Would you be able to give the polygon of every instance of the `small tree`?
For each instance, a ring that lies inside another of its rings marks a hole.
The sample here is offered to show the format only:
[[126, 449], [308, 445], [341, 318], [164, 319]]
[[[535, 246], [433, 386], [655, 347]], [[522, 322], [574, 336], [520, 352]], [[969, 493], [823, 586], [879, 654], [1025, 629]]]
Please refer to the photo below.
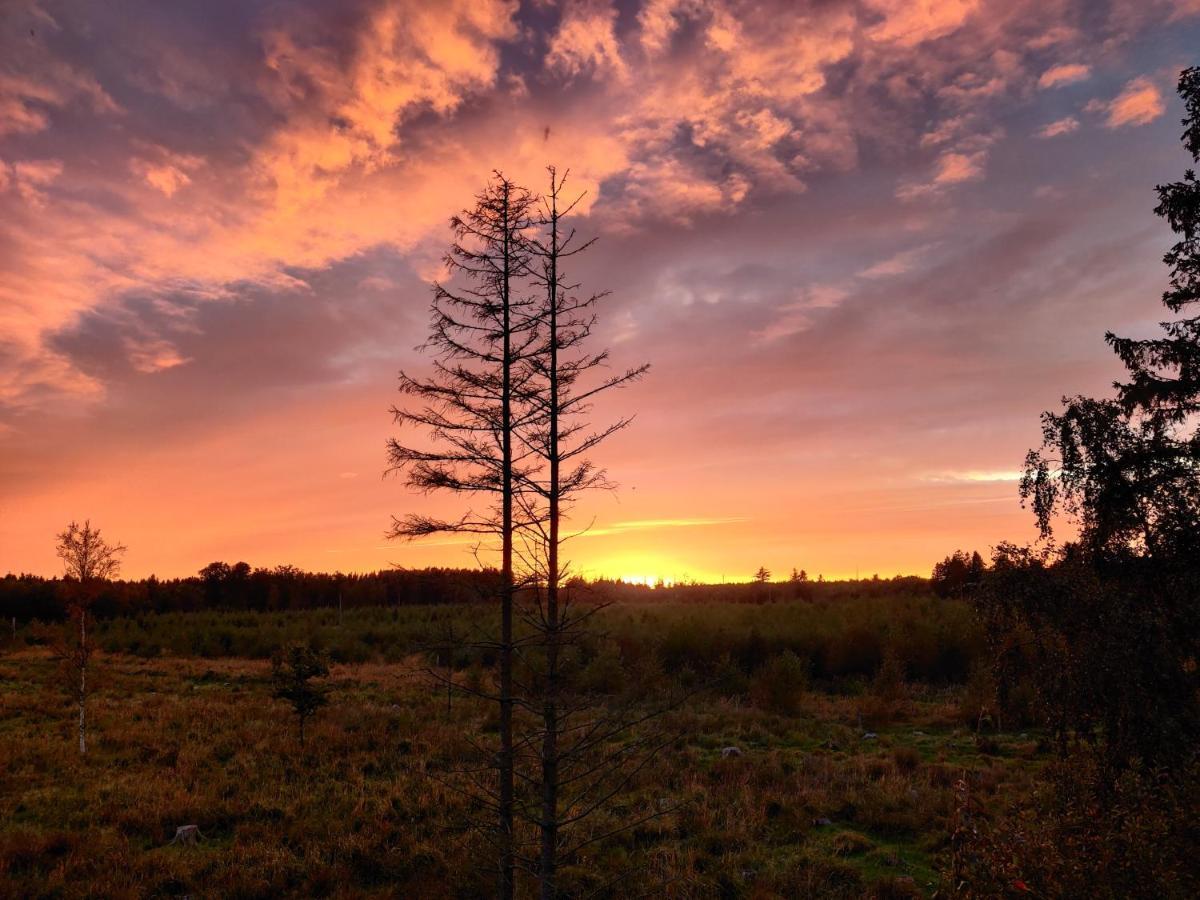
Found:
[[769, 582], [771, 578], [771, 572], [763, 565], [754, 575], [755, 582], [761, 585]]
[[71, 626], [60, 654], [65, 663], [73, 697], [78, 709], [78, 743], [80, 755], [87, 752], [86, 728], [86, 702], [88, 694], [88, 667], [92, 652], [88, 637], [89, 612], [99, 585], [119, 573], [121, 555], [126, 549], [123, 545], [111, 544], [104, 540], [99, 529], [91, 527], [89, 519], [81, 526], [71, 521], [66, 530], [57, 535], [56, 553], [63, 563], [65, 572], [64, 598]]
[[299, 741], [302, 747], [305, 741], [305, 724], [320, 708], [327, 704], [328, 688], [322, 685], [313, 684], [311, 679], [328, 677], [329, 671], [325, 656], [307, 645], [297, 644], [290, 646], [275, 654], [272, 659], [274, 691], [272, 696], [289, 702], [297, 716]]

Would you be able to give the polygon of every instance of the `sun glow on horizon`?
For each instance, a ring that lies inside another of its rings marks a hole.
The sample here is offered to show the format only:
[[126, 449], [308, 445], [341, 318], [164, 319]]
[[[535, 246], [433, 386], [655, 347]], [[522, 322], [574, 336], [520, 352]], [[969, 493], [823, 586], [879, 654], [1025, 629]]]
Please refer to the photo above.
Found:
[[624, 574], [616, 577], [616, 580], [631, 585], [637, 585], [651, 587], [673, 587], [677, 583], [674, 578], [654, 575], [636, 574]]

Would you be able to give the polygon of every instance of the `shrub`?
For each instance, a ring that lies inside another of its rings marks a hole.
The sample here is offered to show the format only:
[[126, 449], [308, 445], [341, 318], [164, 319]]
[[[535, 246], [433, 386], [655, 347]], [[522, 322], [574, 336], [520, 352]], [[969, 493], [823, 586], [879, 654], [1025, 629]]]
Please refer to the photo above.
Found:
[[960, 698], [958, 714], [961, 721], [972, 728], [978, 728], [985, 717], [995, 717], [997, 712], [997, 688], [995, 679], [990, 665], [980, 659], [971, 669], [966, 685]]
[[831, 838], [831, 846], [836, 854], [846, 856], [862, 853], [872, 849], [874, 845], [870, 838], [858, 832], [852, 831], [841, 831]]
[[299, 743], [303, 746], [305, 738], [305, 723], [316, 711], [327, 703], [327, 688], [312, 684], [312, 679], [328, 677], [329, 671], [325, 656], [307, 645], [296, 644], [285, 648], [272, 658], [274, 692], [274, 698], [288, 700], [298, 718]]
[[619, 647], [614, 644], [605, 644], [580, 670], [578, 678], [580, 688], [588, 692], [609, 695], [619, 694], [626, 681], [626, 675]]
[[752, 676], [750, 687], [751, 702], [758, 708], [785, 715], [794, 715], [799, 711], [808, 682], [808, 665], [789, 650], [775, 656]]

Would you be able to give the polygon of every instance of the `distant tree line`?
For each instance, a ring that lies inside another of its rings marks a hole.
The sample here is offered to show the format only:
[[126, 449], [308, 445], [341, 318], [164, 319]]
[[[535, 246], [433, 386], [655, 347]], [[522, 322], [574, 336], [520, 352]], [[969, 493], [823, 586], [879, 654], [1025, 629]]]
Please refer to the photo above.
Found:
[[[345, 609], [491, 602], [497, 573], [491, 570], [446, 568], [402, 569], [354, 574], [304, 572], [292, 566], [252, 568], [248, 563], [213, 562], [192, 577], [167, 579], [149, 578], [108, 581], [95, 587], [91, 613], [101, 619], [148, 613], [216, 611], [289, 611], [339, 607], [339, 602]], [[971, 576], [960, 581], [953, 565], [950, 578], [938, 578], [947, 563], [939, 563], [932, 580], [918, 576], [878, 577], [837, 581], [789, 580], [767, 596], [758, 583], [643, 585], [610, 579], [572, 580], [572, 585], [581, 589], [582, 602], [740, 603], [786, 602], [794, 600], [832, 601], [862, 597], [919, 596], [932, 591], [940, 596], [962, 596], [975, 582]], [[23, 623], [34, 620], [55, 621], [67, 618], [69, 579], [9, 573], [0, 579], [0, 616]]]
[[[284, 611], [343, 606], [349, 608], [480, 602], [488, 597], [496, 576], [494, 572], [445, 568], [401, 569], [362, 574], [308, 573], [291, 566], [255, 569], [243, 561], [232, 565], [215, 561], [190, 578], [115, 580], [93, 586], [90, 612], [100, 618], [155, 612], [190, 612], [206, 610]], [[15, 617], [19, 622], [61, 620], [67, 616], [72, 579], [8, 574], [0, 580], [0, 613], [6, 620]]]

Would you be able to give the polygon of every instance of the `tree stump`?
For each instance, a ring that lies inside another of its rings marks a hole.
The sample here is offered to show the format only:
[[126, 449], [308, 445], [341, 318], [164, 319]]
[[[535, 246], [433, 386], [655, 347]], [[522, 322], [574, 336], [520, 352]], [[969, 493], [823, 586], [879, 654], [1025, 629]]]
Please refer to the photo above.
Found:
[[174, 838], [170, 842], [170, 844], [192, 845], [196, 845], [203, 836], [199, 830], [198, 825], [182, 825], [177, 828]]

